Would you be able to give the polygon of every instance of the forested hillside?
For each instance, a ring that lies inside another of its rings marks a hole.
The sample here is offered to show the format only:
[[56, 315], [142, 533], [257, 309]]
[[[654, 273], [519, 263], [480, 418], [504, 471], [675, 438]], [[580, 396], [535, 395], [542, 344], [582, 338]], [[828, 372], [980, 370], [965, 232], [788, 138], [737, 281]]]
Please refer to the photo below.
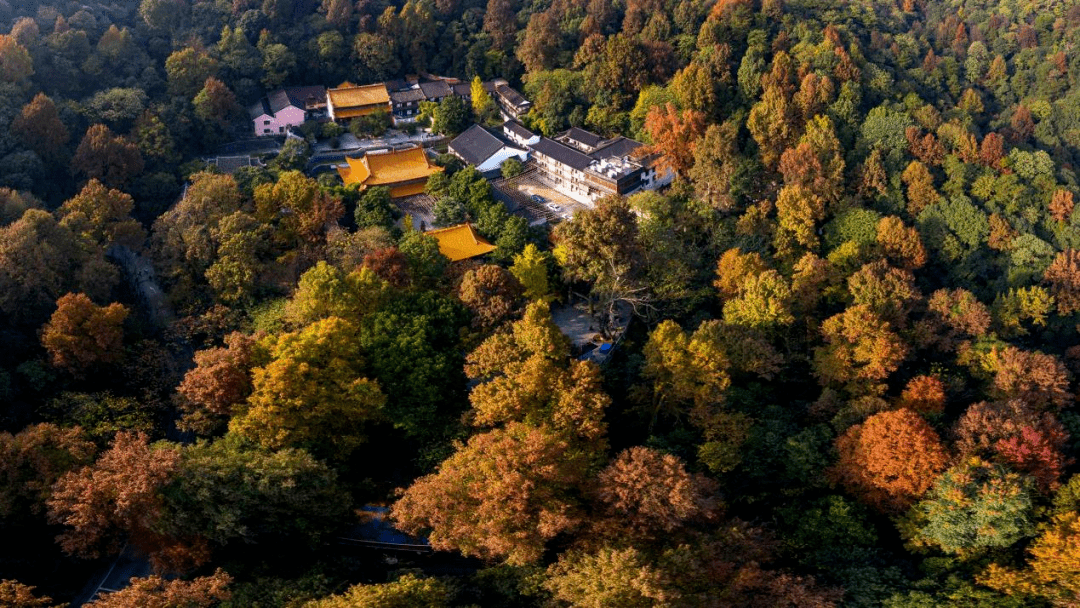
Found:
[[[148, 559], [156, 571], [92, 606], [355, 607], [409, 606], [964, 607], [1076, 606], [1080, 601], [1080, 410], [1080, 211], [1075, 210], [1080, 139], [1080, 6], [1077, 0], [408, 0], [153, 0], [0, 2], [0, 235], [0, 606], [49, 606], [73, 600], [124, 548]], [[344, 188], [335, 175], [308, 176], [306, 143], [293, 139], [266, 165], [223, 175], [201, 161], [224, 143], [251, 136], [246, 109], [274, 87], [376, 82], [422, 72], [472, 80], [504, 77], [535, 104], [524, 125], [549, 137], [572, 126], [639, 139], [676, 178], [671, 188], [603, 201], [554, 227], [532, 226], [506, 209], [478, 171], [442, 156], [426, 191], [455, 208], [498, 248], [483, 261], [448, 262], [433, 237], [405, 228], [387, 188]], [[552, 319], [552, 309], [588, 298], [602, 328], [610, 311], [634, 311], [629, 329], [604, 366], [582, 360]], [[438, 554], [416, 559], [341, 546], [365, 505], [385, 506], [398, 529], [427, 539]]]

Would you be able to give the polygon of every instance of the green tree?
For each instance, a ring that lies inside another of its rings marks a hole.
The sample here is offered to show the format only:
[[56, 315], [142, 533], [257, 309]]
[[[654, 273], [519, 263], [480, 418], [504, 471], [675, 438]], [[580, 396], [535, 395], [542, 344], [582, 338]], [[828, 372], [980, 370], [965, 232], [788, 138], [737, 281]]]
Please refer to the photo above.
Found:
[[377, 310], [385, 298], [386, 285], [370, 268], [359, 268], [348, 274], [321, 261], [301, 276], [299, 283], [287, 307], [287, 316], [294, 325], [302, 327], [328, 317], [337, 317], [353, 322], [359, 322], [364, 316]]
[[592, 293], [598, 297], [605, 313], [607, 326], [614, 327], [618, 303], [627, 302], [640, 311], [650, 305], [651, 297], [643, 280], [643, 269], [640, 263], [643, 256], [638, 238], [637, 218], [624, 198], [607, 197], [598, 201], [595, 208], [579, 212], [572, 222], [561, 223], [553, 232], [557, 243], [555, 254], [568, 279], [592, 282]]
[[182, 536], [197, 534], [220, 546], [238, 542], [249, 544], [288, 541], [314, 544], [337, 527], [348, 512], [349, 496], [338, 485], [333, 470], [303, 450], [291, 449], [268, 451], [245, 444], [239, 437], [230, 435], [212, 442], [202, 441], [182, 449], [175, 477], [161, 490], [164, 500], [161, 527], [173, 535]]
[[364, 317], [361, 323], [361, 338], [365, 352], [379, 354], [368, 359], [368, 368], [389, 396], [385, 411], [389, 420], [408, 435], [430, 440], [445, 437], [452, 429], [464, 406], [464, 381], [462, 367], [461, 329], [467, 325], [467, 316], [462, 306], [454, 300], [425, 291], [403, 293], [392, 299], [377, 311]]
[[442, 276], [449, 262], [447, 258], [440, 252], [437, 240], [432, 236], [412, 230], [405, 232], [398, 245], [401, 252], [406, 258], [410, 274], [417, 286], [430, 285]]
[[443, 197], [436, 201], [433, 210], [433, 217], [436, 225], [441, 226], [453, 226], [463, 223], [467, 218], [467, 211], [465, 205], [457, 199], [449, 197]]
[[916, 542], [937, 547], [948, 553], [969, 556], [985, 549], [1009, 547], [1019, 540], [1034, 533], [1033, 508], [1029, 482], [998, 465], [994, 465], [973, 457], [945, 472], [934, 485], [924, 500], [915, 506], [911, 520], [917, 527], [914, 537]]
[[453, 137], [465, 130], [469, 123], [469, 110], [462, 99], [453, 95], [449, 95], [441, 100], [433, 115], [432, 132]]
[[394, 225], [394, 207], [391, 202], [390, 189], [384, 186], [368, 187], [361, 193], [357, 202], [354, 216], [358, 229], [378, 226], [389, 229]]

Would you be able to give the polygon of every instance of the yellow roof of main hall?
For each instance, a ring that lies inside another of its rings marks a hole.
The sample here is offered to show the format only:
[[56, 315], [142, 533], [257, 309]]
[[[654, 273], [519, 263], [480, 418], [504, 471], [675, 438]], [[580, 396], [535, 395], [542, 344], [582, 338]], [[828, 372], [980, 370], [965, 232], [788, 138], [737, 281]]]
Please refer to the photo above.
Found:
[[380, 104], [389, 104], [389, 95], [385, 84], [376, 84], [357, 86], [347, 82], [335, 89], [328, 89], [327, 94], [335, 109], [342, 110]]
[[442, 170], [441, 167], [431, 165], [423, 149], [418, 147], [367, 154], [359, 158], [346, 157], [348, 167], [339, 167], [338, 170], [346, 186], [357, 182], [365, 187], [385, 185], [389, 186], [415, 180], [425, 179], [433, 173]]

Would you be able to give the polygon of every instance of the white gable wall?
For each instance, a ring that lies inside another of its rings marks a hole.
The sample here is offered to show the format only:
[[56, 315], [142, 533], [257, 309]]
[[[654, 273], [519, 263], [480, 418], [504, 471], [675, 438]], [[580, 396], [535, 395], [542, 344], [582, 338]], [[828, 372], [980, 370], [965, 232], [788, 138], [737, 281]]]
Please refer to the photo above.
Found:
[[528, 151], [513, 148], [508, 146], [504, 146], [481, 164], [477, 166], [477, 170], [481, 172], [493, 171], [499, 168], [505, 160], [515, 157], [522, 162], [527, 161]]

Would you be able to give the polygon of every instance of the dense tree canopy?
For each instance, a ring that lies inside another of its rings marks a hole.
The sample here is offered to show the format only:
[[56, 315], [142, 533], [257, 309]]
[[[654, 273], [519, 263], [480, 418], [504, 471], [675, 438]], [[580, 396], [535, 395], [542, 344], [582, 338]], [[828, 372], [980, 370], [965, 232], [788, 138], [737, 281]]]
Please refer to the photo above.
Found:
[[[281, 0], [0, 1], [0, 499], [0, 604], [51, 605], [73, 601], [97, 562], [127, 544], [160, 571], [94, 601], [98, 606], [747, 606], [854, 607], [1069, 606], [1077, 603], [1080, 255], [1080, 112], [1080, 3], [970, 0], [753, 1]], [[494, 129], [502, 122], [499, 77], [531, 102], [521, 125], [551, 139], [574, 127], [643, 143], [626, 160], [646, 162], [643, 179], [672, 182], [656, 190], [603, 198], [542, 214], [512, 188], [546, 196], [532, 160], [492, 180], [448, 154], [419, 197], [397, 198], [389, 187], [344, 188], [332, 166], [356, 149], [386, 148], [427, 129], [453, 138], [475, 122]], [[251, 109], [277, 87], [400, 82], [412, 77], [456, 77], [455, 94], [421, 106], [415, 124], [381, 112], [347, 121], [310, 120], [288, 136], [252, 138]], [[450, 552], [417, 557], [347, 544], [382, 506], [393, 524]], [[467, 222], [497, 249], [482, 259], [450, 262], [437, 239], [412, 227]]]

